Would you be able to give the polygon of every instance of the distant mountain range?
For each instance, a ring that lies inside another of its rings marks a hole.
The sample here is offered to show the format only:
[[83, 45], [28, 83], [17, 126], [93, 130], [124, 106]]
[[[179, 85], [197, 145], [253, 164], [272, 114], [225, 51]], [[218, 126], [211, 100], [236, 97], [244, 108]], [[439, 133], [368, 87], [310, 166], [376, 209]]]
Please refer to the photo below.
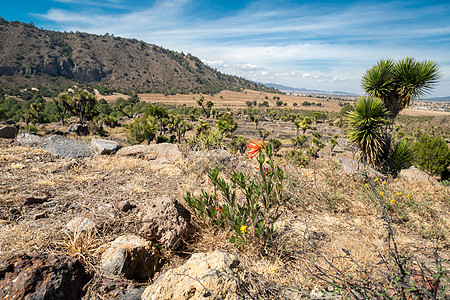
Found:
[[360, 96], [360, 95], [353, 93], [338, 91], [329, 91], [317, 90], [302, 88], [296, 88], [277, 84], [271, 83], [264, 83], [265, 86], [273, 88], [286, 93], [306, 94], [311, 95], [322, 95], [335, 96], [352, 97], [356, 97]]
[[450, 102], [450, 96], [447, 96], [443, 97], [430, 97], [422, 99], [420, 100], [425, 100], [445, 102]]
[[0, 17], [0, 87], [8, 88], [58, 85], [61, 81], [66, 85], [75, 85], [80, 82], [125, 91], [163, 93], [216, 93], [222, 90], [241, 90], [246, 88], [260, 91], [277, 92], [272, 89], [240, 77], [224, 74], [202, 63], [200, 59], [190, 54], [186, 54], [173, 51], [158, 46], [134, 39], [127, 39], [107, 34], [100, 35], [78, 32], [62, 32], [40, 29], [31, 24], [14, 21], [10, 22]]

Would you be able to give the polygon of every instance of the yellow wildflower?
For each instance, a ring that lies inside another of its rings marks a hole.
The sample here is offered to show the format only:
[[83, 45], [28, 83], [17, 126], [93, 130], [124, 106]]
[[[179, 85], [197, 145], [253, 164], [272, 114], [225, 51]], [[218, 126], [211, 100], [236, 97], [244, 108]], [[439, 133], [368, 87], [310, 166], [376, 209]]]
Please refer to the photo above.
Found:
[[285, 162], [283, 162], [282, 164], [284, 167], [285, 163]]
[[247, 226], [243, 225], [240, 227], [240, 230], [243, 234], [246, 233], [247, 229]]
[[307, 177], [309, 175], [305, 174], [304, 177]]
[[385, 181], [383, 181], [382, 184], [385, 185], [388, 183]]
[[380, 179], [378, 178], [373, 179], [376, 181], [377, 181]]
[[384, 192], [380, 192], [380, 195], [383, 196], [386, 194]]
[[411, 198], [412, 196], [413, 195], [409, 194], [405, 197]]
[[395, 195], [400, 196], [403, 194], [400, 192], [399, 192]]
[[389, 202], [392, 204], [394, 204], [396, 202], [395, 199], [393, 199]]
[[366, 183], [363, 185], [367, 186], [369, 184]]

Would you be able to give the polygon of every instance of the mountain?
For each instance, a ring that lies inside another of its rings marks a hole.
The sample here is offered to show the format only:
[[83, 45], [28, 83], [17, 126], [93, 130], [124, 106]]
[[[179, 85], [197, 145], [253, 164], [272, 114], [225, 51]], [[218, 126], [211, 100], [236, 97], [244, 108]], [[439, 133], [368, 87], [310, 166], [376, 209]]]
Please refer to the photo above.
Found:
[[287, 93], [305, 94], [312, 95], [324, 95], [335, 96], [354, 97], [358, 97], [359, 95], [358, 94], [339, 91], [329, 91], [315, 90], [303, 88], [296, 88], [277, 84], [271, 83], [265, 83], [264, 85], [268, 87], [271, 87], [280, 91]]
[[235, 90], [246, 88], [258, 90], [273, 90], [251, 81], [235, 76], [224, 74], [204, 64], [195, 56], [168, 50], [158, 46], [133, 39], [128, 39], [107, 35], [97, 35], [79, 32], [59, 32], [40, 29], [31, 24], [22, 23], [17, 21], [9, 22], [0, 17], [0, 83], [5, 86], [15, 84], [25, 86], [30, 84], [47, 85], [58, 81], [66, 84], [79, 82], [83, 82], [120, 90], [129, 90], [140, 92], [185, 93], [193, 92], [216, 93], [224, 89]]
[[441, 102], [450, 102], [450, 96], [447, 96], [443, 97], [432, 97], [421, 99], [422, 100], [438, 101]]

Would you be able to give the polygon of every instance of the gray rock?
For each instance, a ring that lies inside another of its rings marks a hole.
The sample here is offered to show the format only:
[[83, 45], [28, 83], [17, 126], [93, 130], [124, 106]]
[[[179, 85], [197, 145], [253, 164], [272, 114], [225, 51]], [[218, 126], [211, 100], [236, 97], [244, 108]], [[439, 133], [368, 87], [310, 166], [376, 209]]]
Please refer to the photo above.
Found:
[[[344, 172], [349, 175], [356, 175], [360, 174], [364, 172], [364, 165], [361, 163], [355, 160], [347, 158], [340, 158], [339, 161], [342, 167]], [[369, 176], [382, 178], [386, 178], [387, 177], [374, 169], [368, 166], [366, 166], [366, 170]]]
[[66, 224], [66, 229], [73, 232], [87, 232], [91, 231], [95, 228], [95, 224], [91, 219], [84, 217], [76, 217]]
[[146, 280], [152, 277], [154, 273], [158, 270], [160, 263], [160, 251], [148, 241], [138, 236], [132, 235], [127, 235], [125, 236], [121, 236], [112, 242], [102, 255], [101, 262], [101, 269], [106, 273], [110, 275], [123, 275], [126, 279], [142, 280]]
[[148, 239], [157, 241], [169, 249], [175, 249], [182, 245], [184, 239], [188, 237], [192, 229], [190, 222], [190, 212], [185, 208], [175, 199], [169, 196], [163, 196], [155, 200], [153, 205], [147, 208], [146, 214], [143, 219], [143, 225], [140, 231], [141, 235]]
[[37, 135], [28, 133], [21, 133], [17, 135], [16, 140], [20, 145], [20, 146], [31, 147], [39, 147], [44, 143], [44, 139], [41, 137]]
[[92, 155], [90, 147], [90, 143], [85, 141], [80, 141], [64, 137], [57, 135], [53, 135], [48, 138], [42, 145], [42, 149], [46, 150], [56, 155], [66, 158], [70, 159], [80, 157], [87, 157]]
[[219, 150], [199, 151], [191, 151], [188, 156], [189, 160], [198, 164], [203, 164], [209, 167], [213, 167], [216, 166], [220, 168], [233, 169], [237, 167], [239, 163], [238, 157], [232, 154], [228, 150], [217, 149]]
[[433, 179], [426, 173], [420, 170], [413, 166], [408, 169], [404, 169], [400, 171], [399, 177], [407, 181], [412, 182], [416, 181], [423, 182], [428, 182]]
[[87, 125], [77, 124], [71, 124], [64, 132], [65, 134], [74, 133], [75, 133], [80, 136], [85, 136], [89, 134], [89, 129]]
[[18, 133], [18, 128], [17, 128], [14, 126], [4, 126], [0, 127], [0, 138], [8, 138], [12, 139], [16, 137]]
[[164, 143], [160, 144], [144, 145], [138, 145], [121, 148], [121, 149], [117, 151], [117, 155], [128, 156], [134, 156], [143, 157], [149, 159], [158, 159], [166, 161], [173, 162], [181, 160], [184, 157], [176, 144]]
[[151, 285], [147, 287], [142, 295], [142, 300], [182, 299], [198, 300], [211, 299], [242, 299], [237, 295], [243, 291], [242, 281], [239, 279], [237, 270], [239, 263], [234, 257], [222, 252], [214, 252], [210, 253], [201, 253], [193, 254], [189, 260], [183, 265], [177, 268], [170, 270], [163, 274]]
[[103, 139], [93, 138], [91, 142], [91, 147], [94, 153], [100, 155], [109, 154], [113, 154], [117, 152], [122, 146], [117, 142], [109, 140]]

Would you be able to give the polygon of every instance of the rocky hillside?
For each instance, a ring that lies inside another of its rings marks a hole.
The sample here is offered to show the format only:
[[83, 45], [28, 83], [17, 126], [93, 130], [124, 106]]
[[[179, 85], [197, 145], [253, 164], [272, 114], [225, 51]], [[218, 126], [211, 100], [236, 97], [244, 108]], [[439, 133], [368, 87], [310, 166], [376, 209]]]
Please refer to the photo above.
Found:
[[39, 81], [48, 82], [61, 77], [75, 81], [86, 82], [117, 89], [142, 92], [183, 93], [193, 92], [216, 93], [224, 89], [235, 90], [246, 88], [264, 90], [269, 90], [262, 85], [234, 76], [224, 74], [202, 63], [198, 58], [191, 55], [172, 51], [134, 39], [128, 39], [107, 35], [102, 36], [78, 32], [72, 33], [51, 31], [40, 29], [31, 24], [22, 23], [17, 21], [9, 22], [0, 17], [0, 78], [4, 79], [10, 77], [15, 80], [0, 80], [4, 83], [10, 81], [20, 84]]

